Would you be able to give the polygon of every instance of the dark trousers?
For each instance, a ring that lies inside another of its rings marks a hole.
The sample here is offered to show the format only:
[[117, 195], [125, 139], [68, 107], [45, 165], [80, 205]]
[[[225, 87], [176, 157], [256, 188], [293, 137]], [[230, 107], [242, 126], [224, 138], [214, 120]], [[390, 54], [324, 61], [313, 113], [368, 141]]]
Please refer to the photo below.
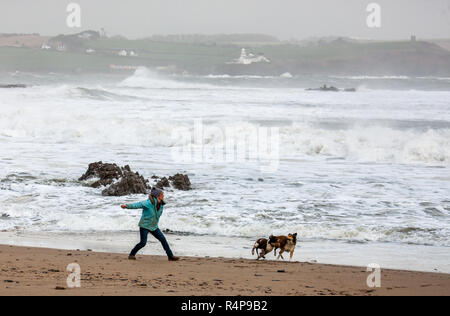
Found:
[[140, 227], [140, 241], [133, 249], [130, 254], [130, 256], [135, 256], [138, 251], [145, 247], [147, 243], [148, 233], [151, 233], [155, 238], [159, 240], [163, 247], [168, 257], [171, 258], [173, 257], [173, 254], [169, 246], [165, 237], [159, 228], [157, 230], [153, 231]]

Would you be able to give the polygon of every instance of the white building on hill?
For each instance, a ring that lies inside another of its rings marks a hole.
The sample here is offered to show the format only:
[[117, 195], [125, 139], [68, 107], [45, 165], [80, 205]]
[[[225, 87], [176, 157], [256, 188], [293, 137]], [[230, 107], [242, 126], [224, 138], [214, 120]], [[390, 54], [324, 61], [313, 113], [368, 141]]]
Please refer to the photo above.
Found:
[[233, 60], [234, 61], [227, 63], [230, 64], [239, 64], [248, 65], [254, 63], [259, 63], [263, 62], [270, 63], [270, 60], [263, 55], [262, 54], [256, 55], [252, 53], [247, 53], [246, 49], [244, 47], [241, 51], [241, 55], [240, 55], [239, 59]]

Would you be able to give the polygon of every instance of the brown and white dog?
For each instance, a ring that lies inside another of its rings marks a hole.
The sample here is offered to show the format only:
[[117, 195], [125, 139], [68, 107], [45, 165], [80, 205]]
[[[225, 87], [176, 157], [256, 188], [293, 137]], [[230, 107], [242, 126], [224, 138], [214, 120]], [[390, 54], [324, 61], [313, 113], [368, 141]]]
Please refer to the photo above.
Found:
[[281, 255], [285, 252], [289, 252], [290, 254], [290, 260], [292, 259], [294, 251], [297, 241], [297, 233], [293, 234], [289, 234], [288, 236], [278, 236], [274, 237], [275, 241], [272, 245], [274, 249], [274, 254], [276, 257], [276, 251], [279, 247], [280, 251], [279, 254], [277, 258], [278, 260], [280, 257], [283, 259], [285, 258]]
[[[265, 260], [265, 255], [271, 252], [274, 248], [273, 244], [277, 242], [276, 238], [272, 234], [269, 238], [269, 240], [265, 238], [261, 238], [256, 241], [252, 250], [252, 255], [254, 255], [256, 249], [256, 253], [258, 256], [257, 260], [261, 259], [259, 258], [264, 258]], [[258, 250], [260, 250], [259, 254]]]

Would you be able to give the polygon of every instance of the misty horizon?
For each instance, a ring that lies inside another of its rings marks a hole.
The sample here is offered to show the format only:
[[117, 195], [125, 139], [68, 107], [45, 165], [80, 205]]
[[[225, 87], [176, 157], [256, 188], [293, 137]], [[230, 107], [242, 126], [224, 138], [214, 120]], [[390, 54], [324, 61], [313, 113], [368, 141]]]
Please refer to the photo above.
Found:
[[[394, 40], [409, 39], [412, 34], [422, 39], [450, 38], [450, 0], [437, 0], [432, 2], [424, 0], [399, 0], [394, 2], [385, 0], [373, 1], [350, 0], [338, 4], [331, 0], [320, 0], [315, 2], [286, 0], [281, 4], [264, 0], [260, 1], [250, 0], [243, 2], [232, 0], [226, 2], [198, 0], [184, 1], [173, 0], [169, 1], [149, 1], [135, 0], [129, 5], [116, 0], [91, 2], [86, 0], [68, 1], [43, 0], [38, 3], [21, 0], [0, 4], [0, 33], [38, 33], [45, 36], [52, 36], [60, 34], [72, 34], [84, 31], [105, 29], [108, 36], [120, 35], [132, 39], [146, 38], [157, 35], [186, 35], [199, 34], [204, 35], [227, 34], [266, 34], [284, 40], [331, 36], [378, 40]], [[368, 3], [377, 2], [381, 8], [382, 23], [380, 28], [368, 28], [365, 22], [369, 14], [366, 10]], [[73, 1], [81, 6], [81, 28], [71, 28], [66, 25], [67, 5]]]

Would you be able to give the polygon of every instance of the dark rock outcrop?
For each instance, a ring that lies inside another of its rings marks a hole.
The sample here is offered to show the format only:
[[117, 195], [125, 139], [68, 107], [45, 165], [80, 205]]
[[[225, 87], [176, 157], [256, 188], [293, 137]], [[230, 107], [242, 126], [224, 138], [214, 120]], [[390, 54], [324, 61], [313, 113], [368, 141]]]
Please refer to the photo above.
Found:
[[115, 181], [123, 177], [123, 173], [121, 168], [115, 164], [105, 163], [101, 162], [97, 162], [89, 164], [88, 169], [84, 175], [78, 179], [80, 181], [84, 181], [92, 179], [99, 179], [90, 185], [91, 187], [96, 188], [102, 186], [106, 186], [110, 185]]
[[329, 86], [329, 87], [326, 85], [323, 86], [318, 88], [309, 88], [305, 90], [308, 91], [314, 91], [331, 92], [337, 92], [341, 91], [350, 92], [356, 92], [356, 88], [353, 88], [339, 89], [333, 86]]
[[176, 189], [185, 191], [190, 190], [192, 189], [190, 180], [188, 176], [183, 174], [178, 173], [173, 176], [171, 176], [167, 179], [166, 177], [160, 178], [156, 176], [153, 176], [152, 179], [156, 179], [153, 181], [156, 182], [155, 186], [160, 188], [163, 189], [169, 187], [173, 187]]
[[107, 188], [103, 190], [102, 195], [107, 196], [122, 196], [132, 194], [147, 194], [150, 188], [146, 179], [138, 173], [134, 173], [128, 165], [121, 168], [115, 164], [105, 163], [100, 161], [89, 165], [87, 172], [78, 180], [81, 181], [85, 181], [91, 179], [99, 179], [96, 181], [89, 185], [94, 188], [98, 188], [102, 186], [107, 186]]
[[122, 196], [132, 194], [147, 194], [150, 188], [148, 185], [148, 180], [147, 180], [137, 172], [135, 173], [131, 171], [129, 166], [125, 166], [123, 176], [119, 181], [110, 185], [109, 187], [102, 191], [102, 196]]
[[189, 177], [186, 175], [184, 175], [179, 173], [175, 175], [170, 177], [169, 178], [169, 179], [174, 187], [179, 190], [183, 190], [186, 191], [191, 189], [191, 183]]
[[322, 91], [329, 92], [327, 91], [335, 92], [339, 91], [339, 89], [333, 86], [327, 87], [329, 86], [325, 85], [324, 86], [317, 88], [309, 88], [305, 90], [310, 91]]
[[[89, 164], [88, 170], [86, 172], [83, 176], [79, 178], [79, 181], [96, 180], [88, 185], [94, 188], [107, 187], [102, 191], [102, 195], [107, 196], [121, 196], [133, 194], [148, 194], [151, 187], [149, 184], [149, 180], [146, 179], [137, 172], [133, 172], [128, 165], [122, 168], [115, 164], [99, 162]], [[179, 173], [168, 178], [164, 177], [160, 178], [155, 175], [151, 177], [155, 181], [155, 186], [162, 189], [171, 187], [172, 185], [175, 189], [182, 190], [191, 190], [191, 183], [188, 176]]]
[[10, 89], [15, 88], [26, 88], [27, 86], [23, 84], [9, 84], [3, 85], [5, 84], [0, 84], [0, 88]]
[[156, 187], [160, 188], [162, 189], [166, 187], [170, 187], [170, 185], [169, 180], [165, 177], [162, 178], [157, 182]]

